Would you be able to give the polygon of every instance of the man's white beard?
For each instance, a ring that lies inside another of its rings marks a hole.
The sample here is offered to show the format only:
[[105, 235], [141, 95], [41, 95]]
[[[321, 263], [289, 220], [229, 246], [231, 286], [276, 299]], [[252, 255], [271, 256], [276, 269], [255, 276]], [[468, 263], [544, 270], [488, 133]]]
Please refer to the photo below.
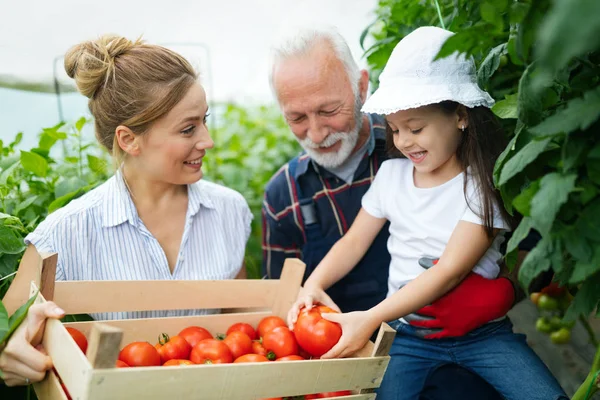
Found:
[[[314, 143], [311, 139], [307, 137], [303, 139], [297, 139], [300, 144], [305, 150], [308, 155], [318, 164], [325, 168], [336, 168], [343, 164], [348, 159], [356, 145], [362, 125], [362, 113], [358, 112], [355, 121], [355, 128], [350, 132], [337, 132], [329, 134], [320, 145]], [[342, 141], [340, 148], [337, 151], [326, 153], [317, 152], [319, 147], [326, 148], [335, 144], [339, 141]]]

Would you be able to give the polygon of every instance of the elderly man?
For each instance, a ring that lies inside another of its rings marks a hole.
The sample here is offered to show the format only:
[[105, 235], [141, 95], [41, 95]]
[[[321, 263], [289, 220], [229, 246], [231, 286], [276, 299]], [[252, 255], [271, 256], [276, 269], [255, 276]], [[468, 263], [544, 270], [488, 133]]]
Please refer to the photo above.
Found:
[[[360, 110], [368, 92], [368, 73], [358, 68], [344, 39], [333, 29], [301, 30], [274, 49], [271, 73], [271, 84], [285, 118], [292, 132], [305, 151], [285, 165], [274, 175], [267, 186], [263, 206], [263, 273], [270, 278], [279, 278], [285, 258], [298, 257], [307, 264], [306, 279], [334, 244], [347, 231], [361, 208], [361, 199], [368, 189], [381, 163], [387, 159], [385, 140], [386, 123], [382, 116], [363, 114]], [[498, 279], [477, 287], [479, 305], [473, 305], [474, 287], [464, 289], [460, 286], [429, 308], [431, 319], [424, 324], [435, 328], [434, 338], [462, 334], [507, 311], [513, 303], [514, 295], [511, 283], [505, 279]], [[343, 312], [369, 309], [386, 297], [390, 256], [386, 247], [389, 234], [387, 225], [379, 234], [364, 257], [350, 273], [326, 292]], [[456, 366], [446, 366], [432, 374], [422, 395], [422, 399], [475, 398], [496, 399], [499, 395], [482, 379]], [[423, 330], [424, 334], [431, 334], [433, 330]]]

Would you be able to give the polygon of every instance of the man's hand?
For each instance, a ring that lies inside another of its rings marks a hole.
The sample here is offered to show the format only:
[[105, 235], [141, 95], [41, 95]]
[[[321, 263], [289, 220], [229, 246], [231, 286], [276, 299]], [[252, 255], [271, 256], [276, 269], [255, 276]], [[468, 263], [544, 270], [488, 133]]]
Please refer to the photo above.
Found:
[[490, 321], [504, 316], [513, 306], [515, 295], [512, 283], [506, 278], [501, 278], [490, 280], [471, 272], [459, 285], [429, 306], [425, 306], [414, 314], [404, 317], [412, 326], [424, 328], [434, 329], [438, 331], [427, 330], [424, 334], [425, 339], [433, 339], [461, 336], [477, 328]]

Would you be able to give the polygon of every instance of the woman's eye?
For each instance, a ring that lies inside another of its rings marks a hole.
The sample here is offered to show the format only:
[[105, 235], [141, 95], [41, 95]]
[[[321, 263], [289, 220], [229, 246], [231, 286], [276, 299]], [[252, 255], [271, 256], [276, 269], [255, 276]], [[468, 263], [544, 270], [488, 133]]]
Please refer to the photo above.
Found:
[[181, 133], [185, 135], [189, 135], [193, 133], [196, 127], [197, 126], [193, 125], [181, 131]]
[[418, 128], [420, 129], [411, 130], [412, 135], [413, 134], [417, 134], [421, 132], [423, 128]]
[[210, 113], [206, 113], [203, 119], [203, 124], [206, 125], [208, 120], [208, 118], [211, 114]]

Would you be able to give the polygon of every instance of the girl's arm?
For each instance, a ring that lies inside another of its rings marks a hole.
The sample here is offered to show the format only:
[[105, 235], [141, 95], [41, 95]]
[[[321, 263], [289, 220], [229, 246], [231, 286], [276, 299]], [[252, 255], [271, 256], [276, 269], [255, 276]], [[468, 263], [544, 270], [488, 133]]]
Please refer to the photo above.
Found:
[[[378, 322], [397, 319], [417, 310], [439, 298], [459, 284], [474, 267], [491, 245], [493, 238], [488, 237], [482, 225], [464, 221], [460, 221], [455, 228], [445, 249], [438, 263], [418, 276], [396, 293], [368, 311]], [[494, 230], [494, 235], [498, 232]]]

